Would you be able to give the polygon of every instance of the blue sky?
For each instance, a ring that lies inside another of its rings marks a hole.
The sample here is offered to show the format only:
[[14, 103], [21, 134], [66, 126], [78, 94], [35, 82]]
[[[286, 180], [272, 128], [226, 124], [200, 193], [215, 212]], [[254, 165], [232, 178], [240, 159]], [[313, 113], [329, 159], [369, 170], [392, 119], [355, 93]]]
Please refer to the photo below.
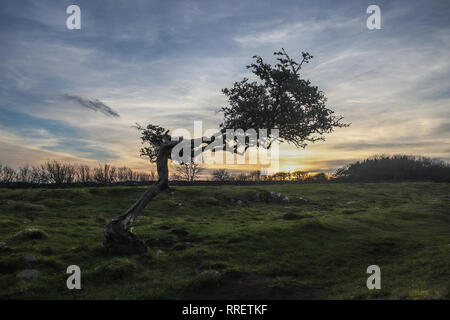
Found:
[[[148, 169], [148, 161], [137, 156], [140, 145], [138, 133], [131, 126], [135, 123], [156, 123], [171, 129], [192, 128], [194, 120], [204, 120], [204, 128], [216, 128], [222, 117], [216, 111], [227, 102], [220, 90], [249, 75], [245, 67], [256, 53], [272, 63], [272, 52], [284, 47], [292, 55], [307, 50], [316, 57], [304, 70], [304, 75], [326, 93], [330, 107], [352, 124], [350, 128], [339, 129], [324, 141], [300, 150], [287, 146], [281, 148], [282, 169], [291, 170], [296, 168], [331, 171], [344, 163], [379, 153], [403, 153], [436, 157], [450, 161], [450, 92], [449, 87], [450, 5], [448, 1], [124, 1], [20, 1], [2, 1], [0, 11], [0, 163], [12, 165], [35, 164], [51, 159], [91, 163], [106, 161], [141, 169]], [[121, 116], [115, 118], [85, 107], [67, 98], [67, 94], [104, 103]], [[67, 30], [66, 25], [66, 7], [76, 3], [81, 9], [81, 30]], [[371, 3], [381, 7], [381, 30], [367, 30], [366, 25], [366, 9]]]

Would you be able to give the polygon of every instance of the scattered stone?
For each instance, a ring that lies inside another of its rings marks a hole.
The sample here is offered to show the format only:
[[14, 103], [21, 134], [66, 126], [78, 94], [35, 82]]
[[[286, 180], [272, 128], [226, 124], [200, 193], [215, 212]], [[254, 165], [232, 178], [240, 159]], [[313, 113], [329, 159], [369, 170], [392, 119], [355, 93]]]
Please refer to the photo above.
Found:
[[24, 256], [24, 260], [28, 262], [33, 262], [37, 261], [36, 257], [32, 255], [27, 254], [27, 255]]
[[179, 203], [176, 205], [181, 206], [182, 206], [182, 203]]
[[156, 251], [157, 256], [158, 255], [164, 254], [164, 251], [163, 251], [159, 249]]
[[16, 275], [17, 278], [25, 280], [34, 280], [38, 278], [38, 270], [34, 269], [27, 269], [22, 271]]
[[28, 229], [21, 231], [14, 235], [13, 237], [14, 239], [23, 240], [33, 240], [44, 239], [48, 238], [48, 236], [44, 231], [37, 229]]
[[89, 250], [89, 246], [87, 245], [81, 245], [77, 247], [72, 250], [74, 252], [85, 252]]
[[240, 200], [237, 200], [236, 204], [239, 206], [243, 204], [242, 200], [238, 199]]
[[300, 196], [299, 198], [298, 196], [298, 200], [302, 202], [307, 203], [309, 200]]
[[282, 202], [289, 202], [290, 201], [289, 197], [285, 196], [282, 200]]
[[0, 245], [6, 245], [6, 242], [2, 241], [0, 241]]
[[345, 204], [350, 205], [352, 205], [356, 202], [354, 201], [349, 201]]
[[281, 197], [281, 193], [271, 192], [270, 191], [270, 196], [275, 199], [280, 199]]

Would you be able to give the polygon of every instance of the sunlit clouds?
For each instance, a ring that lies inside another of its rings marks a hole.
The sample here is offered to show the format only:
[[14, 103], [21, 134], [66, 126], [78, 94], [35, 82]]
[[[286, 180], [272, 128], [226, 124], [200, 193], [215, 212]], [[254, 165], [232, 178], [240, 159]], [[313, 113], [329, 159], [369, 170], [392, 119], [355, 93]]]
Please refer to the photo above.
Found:
[[81, 31], [65, 29], [65, 6], [56, 1], [12, 1], [1, 5], [0, 20], [2, 25], [0, 63], [0, 163], [15, 166], [37, 164], [50, 159], [96, 164], [102, 162], [128, 166], [138, 170], [149, 170], [149, 161], [139, 157], [139, 133], [132, 125], [154, 123], [170, 129], [183, 128], [193, 131], [193, 121], [203, 121], [203, 129], [218, 128], [223, 116], [217, 112], [227, 102], [220, 90], [250, 75], [246, 67], [255, 53], [274, 64], [272, 53], [283, 46], [291, 55], [308, 50], [315, 58], [303, 69], [303, 75], [325, 92], [330, 108], [352, 125], [326, 136], [326, 141], [312, 144], [301, 150], [284, 144], [280, 149], [280, 169], [288, 171], [301, 170], [332, 172], [346, 163], [380, 153], [421, 155], [450, 160], [450, 92], [448, 87], [450, 66], [450, 25], [448, 21], [449, 7], [446, 2], [400, 1], [381, 4], [382, 30], [367, 30], [365, 4], [355, 1], [295, 1], [279, 3], [275, 1], [233, 1], [225, 3], [212, 1], [152, 2], [102, 3], [96, 4], [92, 1], [79, 1], [82, 17]]

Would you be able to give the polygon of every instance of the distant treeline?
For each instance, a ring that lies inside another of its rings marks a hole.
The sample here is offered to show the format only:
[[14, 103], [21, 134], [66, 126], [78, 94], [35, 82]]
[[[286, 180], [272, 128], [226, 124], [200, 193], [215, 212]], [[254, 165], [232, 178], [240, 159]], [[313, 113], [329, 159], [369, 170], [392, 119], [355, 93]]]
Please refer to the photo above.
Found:
[[[444, 161], [430, 158], [401, 155], [388, 156], [382, 155], [377, 155], [367, 159], [349, 164], [339, 169], [332, 175], [324, 173], [313, 173], [299, 170], [292, 172], [278, 172], [272, 175], [262, 175], [259, 170], [234, 174], [225, 169], [213, 170], [211, 179], [198, 181], [198, 176], [193, 176], [185, 179], [175, 172], [171, 177], [171, 184], [178, 185], [196, 184], [203, 185], [238, 184], [302, 183], [317, 182], [337, 182], [354, 181], [359, 182], [382, 181], [429, 180], [439, 182], [450, 182], [450, 165]], [[133, 170], [125, 166], [121, 167], [116, 167], [109, 164], [101, 164], [93, 168], [85, 164], [77, 165], [55, 161], [49, 161], [39, 166], [26, 166], [16, 169], [6, 166], [0, 165], [0, 185], [13, 187], [49, 185], [53, 186], [76, 185], [90, 186], [101, 185], [147, 185], [158, 179], [154, 171], [146, 172]]]
[[323, 182], [328, 180], [332, 177], [324, 173], [313, 173], [306, 171], [299, 170], [292, 172], [278, 172], [274, 174], [270, 175], [264, 175], [258, 170], [247, 172], [242, 172], [238, 174], [232, 174], [225, 169], [220, 169], [212, 172], [212, 180], [218, 182], [285, 182], [292, 181], [315, 182]]
[[337, 170], [334, 176], [337, 179], [355, 181], [376, 181], [409, 180], [429, 180], [439, 182], [450, 182], [450, 165], [442, 160], [429, 158], [403, 155], [385, 156], [387, 155], [377, 155], [362, 161], [358, 161], [345, 166]]
[[135, 171], [127, 167], [116, 167], [109, 164], [101, 164], [97, 167], [93, 168], [85, 164], [78, 165], [70, 164], [57, 161], [49, 161], [44, 164], [39, 166], [24, 166], [16, 170], [7, 166], [0, 165], [0, 183], [7, 184], [13, 183], [32, 184], [54, 184], [58, 185], [79, 183], [77, 184], [110, 184], [120, 182], [146, 182], [155, 180], [155, 172], [145, 172]]

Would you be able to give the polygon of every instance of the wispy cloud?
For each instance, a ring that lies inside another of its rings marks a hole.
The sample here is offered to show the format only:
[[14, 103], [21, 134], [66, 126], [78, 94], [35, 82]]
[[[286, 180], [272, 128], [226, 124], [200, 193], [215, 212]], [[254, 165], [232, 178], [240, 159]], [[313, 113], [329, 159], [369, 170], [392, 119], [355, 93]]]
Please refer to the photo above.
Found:
[[83, 107], [96, 111], [96, 112], [100, 112], [108, 116], [118, 118], [120, 117], [118, 113], [113, 110], [108, 106], [99, 100], [98, 99], [92, 100], [79, 96], [76, 95], [64, 94], [64, 98], [69, 101], [73, 101], [76, 102]]

